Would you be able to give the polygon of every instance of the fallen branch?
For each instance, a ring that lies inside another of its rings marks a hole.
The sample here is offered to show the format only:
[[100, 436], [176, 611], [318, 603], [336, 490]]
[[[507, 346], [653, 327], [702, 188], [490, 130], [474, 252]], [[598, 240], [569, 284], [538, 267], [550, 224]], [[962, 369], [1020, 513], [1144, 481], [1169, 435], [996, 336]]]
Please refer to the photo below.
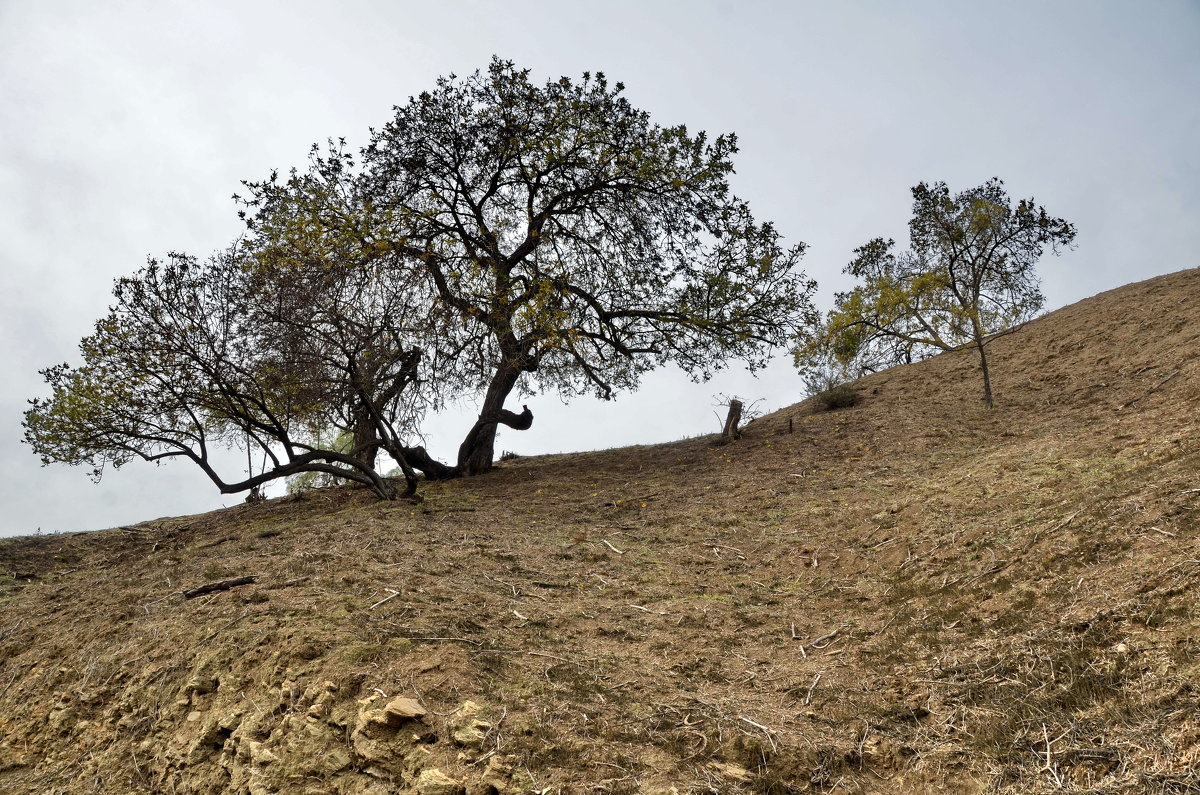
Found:
[[209, 593], [227, 590], [240, 586], [254, 583], [257, 579], [257, 575], [248, 575], [206, 584], [182, 591], [183, 596], [187, 599], [191, 599]]
[[818, 650], [827, 648], [840, 632], [840, 627], [817, 638], [810, 642], [801, 646], [802, 653], [806, 649], [814, 649]]
[[402, 592], [391, 589], [385, 589], [390, 595], [378, 601], [370, 606], [367, 610], [372, 610], [377, 607], [401, 595]]
[[660, 611], [652, 610], [648, 608], [641, 606], [633, 604], [629, 604], [628, 607], [644, 612], [657, 615], [667, 615], [666, 611]]
[[1143, 399], [1157, 391], [1175, 376], [1179, 374], [1180, 370], [1175, 370], [1163, 378], [1143, 394], [1135, 398], [1130, 400], [1118, 407], [1118, 411], [1131, 407]]
[[813, 693], [817, 685], [823, 676], [823, 672], [816, 673], [816, 675], [812, 683], [808, 689], [803, 705], [807, 706], [811, 704]]
[[778, 751], [777, 746], [772, 731], [765, 726], [750, 719], [744, 716], [740, 716], [740, 720], [762, 731], [767, 737], [771, 745], [773, 751]]
[[615, 553], [623, 555], [625, 552], [617, 548], [611, 543], [607, 539], [602, 539], [602, 543]]

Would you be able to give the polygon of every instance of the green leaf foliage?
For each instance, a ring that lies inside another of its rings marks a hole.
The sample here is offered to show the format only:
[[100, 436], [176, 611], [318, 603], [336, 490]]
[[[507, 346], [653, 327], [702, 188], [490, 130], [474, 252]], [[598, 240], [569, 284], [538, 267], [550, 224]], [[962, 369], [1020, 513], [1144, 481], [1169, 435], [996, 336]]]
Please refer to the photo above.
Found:
[[[286, 279], [267, 279], [235, 248], [203, 262], [177, 253], [115, 283], [113, 308], [80, 344], [81, 366], [63, 364], [43, 371], [52, 396], [33, 400], [24, 420], [25, 439], [44, 461], [89, 466], [97, 479], [107, 466], [119, 467], [134, 459], [158, 462], [178, 457], [193, 461], [225, 494], [252, 489], [273, 479], [310, 471], [360, 482], [386, 497], [394, 491], [374, 470], [373, 447], [384, 445], [409, 406], [400, 396], [414, 380], [419, 355], [406, 346], [388, 295], [374, 296], [364, 290], [359, 271], [288, 272]], [[372, 443], [347, 451], [324, 445], [320, 433], [329, 426], [351, 431], [365, 418], [377, 423], [366, 436]], [[261, 472], [234, 476], [220, 470], [218, 451], [233, 447], [260, 454], [266, 460]]]
[[409, 287], [441, 326], [425, 348], [437, 349], [446, 391], [454, 396], [483, 394], [481, 416], [460, 450], [458, 467], [471, 472], [490, 466], [490, 446], [510, 392], [550, 391], [567, 398], [589, 391], [605, 398], [636, 386], [643, 372], [671, 362], [702, 380], [733, 359], [757, 367], [802, 324], [811, 321], [813, 283], [797, 269], [803, 245], [785, 247], [772, 224], [759, 221], [729, 187], [737, 139], [656, 125], [600, 73], [539, 83], [509, 62], [494, 60], [485, 72], [440, 79], [435, 88], [396, 108], [391, 121], [373, 134], [358, 163], [336, 146], [315, 155], [308, 171], [248, 185], [248, 219], [258, 249], [303, 257], [349, 239], [358, 247], [403, 256], [418, 264], [423, 277]]
[[[25, 418], [25, 439], [45, 461], [89, 465], [95, 475], [131, 460], [191, 459], [225, 492], [253, 489], [273, 478], [300, 476], [355, 480], [388, 497], [393, 491], [374, 467], [381, 450], [396, 458], [412, 491], [418, 468], [431, 478], [474, 473], [490, 468], [496, 427], [529, 428], [533, 412], [505, 409], [510, 393], [549, 391], [566, 398], [590, 391], [606, 398], [637, 385], [642, 373], [670, 362], [702, 380], [734, 359], [758, 368], [798, 327], [815, 321], [811, 300], [814, 284], [797, 267], [804, 245], [785, 246], [772, 224], [758, 220], [729, 187], [737, 139], [656, 125], [600, 73], [534, 83], [528, 72], [496, 58], [484, 72], [441, 78], [433, 89], [407, 100], [356, 156], [340, 141], [313, 148], [307, 168], [246, 184], [241, 213], [248, 230], [231, 248], [205, 261], [175, 253], [116, 283], [114, 308], [81, 343], [82, 364], [43, 371], [52, 395], [34, 400]], [[481, 411], [450, 467], [412, 445], [425, 414], [453, 401], [480, 398]], [[245, 448], [252, 470], [244, 478], [218, 472], [214, 450], [227, 447]]]
[[973, 347], [979, 354], [984, 381], [984, 401], [990, 406], [993, 400], [986, 351], [987, 342], [1031, 319], [1045, 303], [1034, 268], [1047, 249], [1056, 254], [1073, 243], [1076, 231], [1072, 223], [1051, 216], [1031, 198], [1011, 203], [1002, 181], [994, 178], [983, 185], [952, 196], [945, 183], [921, 184], [913, 188], [913, 216], [910, 222], [910, 248], [897, 254], [895, 241], [877, 238], [855, 250], [855, 257], [844, 271], [861, 281], [856, 288], [838, 295], [824, 322], [800, 333], [793, 352], [802, 373], [823, 365], [828, 356], [858, 374], [922, 358], [936, 352]]

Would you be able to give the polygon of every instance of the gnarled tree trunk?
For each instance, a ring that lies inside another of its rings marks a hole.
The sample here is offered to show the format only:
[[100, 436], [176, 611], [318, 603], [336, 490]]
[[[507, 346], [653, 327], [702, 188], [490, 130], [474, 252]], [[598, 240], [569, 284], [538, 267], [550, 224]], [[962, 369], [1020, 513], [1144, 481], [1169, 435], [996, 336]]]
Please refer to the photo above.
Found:
[[352, 454], [368, 468], [375, 469], [379, 451], [381, 447], [376, 428], [369, 415], [361, 411], [353, 428]]
[[478, 419], [460, 446], [458, 457], [458, 470], [461, 475], [481, 474], [492, 467], [496, 432], [499, 424], [522, 430], [529, 428], [532, 423], [532, 414], [526, 406], [520, 415], [504, 409], [504, 402], [517, 383], [521, 370], [516, 365], [505, 365], [499, 369], [493, 378], [485, 397]]

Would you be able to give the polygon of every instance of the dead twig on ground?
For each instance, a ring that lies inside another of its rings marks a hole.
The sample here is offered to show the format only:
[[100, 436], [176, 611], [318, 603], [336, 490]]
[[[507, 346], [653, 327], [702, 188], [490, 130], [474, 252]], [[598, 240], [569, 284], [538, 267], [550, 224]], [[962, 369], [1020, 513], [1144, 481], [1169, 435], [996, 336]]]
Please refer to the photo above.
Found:
[[254, 583], [257, 579], [258, 575], [249, 575], [205, 584], [190, 589], [186, 589], [181, 592], [186, 599], [191, 599], [209, 593], [227, 590], [240, 586]]
[[222, 625], [205, 637], [201, 642], [201, 644], [205, 643], [213, 638], [221, 632], [239, 622], [249, 617], [265, 614], [268, 611], [263, 610], [259, 611], [246, 611], [236, 618]]
[[575, 665], [579, 665], [579, 663], [569, 659], [547, 653], [537, 652], [526, 652], [527, 656], [532, 656], [553, 659], [565, 663]]
[[517, 598], [520, 594], [517, 588], [514, 584], [501, 580], [485, 573], [482, 575], [488, 579], [506, 586], [511, 590], [514, 598]]
[[24, 622], [24, 619], [16, 621], [16, 623], [6, 628], [2, 631], [0, 631], [0, 641], [2, 641], [21, 627]]
[[[802, 653], [808, 649], [820, 650], [828, 647], [839, 634], [842, 628], [837, 628], [801, 646]], [[794, 632], [794, 625], [793, 628], [793, 638], [798, 639]]]
[[813, 694], [817, 686], [823, 675], [824, 671], [816, 673], [813, 681], [809, 687], [804, 701], [804, 705], [807, 706], [811, 704]]
[[1130, 408], [1141, 400], [1149, 396], [1157, 391], [1169, 381], [1180, 373], [1180, 370], [1175, 370], [1163, 378], [1143, 394], [1135, 398], [1128, 401], [1117, 408], [1118, 411]]
[[1078, 516], [1082, 509], [1076, 511], [1047, 530], [1035, 532], [1031, 542], [1026, 548], [1025, 552], [1031, 547], [1033, 542], [1035, 542], [1044, 534], [1054, 533], [1062, 529], [1068, 525]]
[[739, 716], [740, 720], [758, 729], [764, 733], [769, 741], [773, 751], [777, 752], [778, 747], [774, 738], [774, 732], [765, 726], [744, 716]]
[[622, 555], [626, 553], [616, 547], [606, 539], [602, 539], [601, 542], [611, 550], [617, 554]]
[[390, 595], [376, 602], [369, 607], [368, 610], [372, 610], [377, 607], [401, 595], [401, 591], [397, 591], [392, 589], [383, 589], [390, 594]]

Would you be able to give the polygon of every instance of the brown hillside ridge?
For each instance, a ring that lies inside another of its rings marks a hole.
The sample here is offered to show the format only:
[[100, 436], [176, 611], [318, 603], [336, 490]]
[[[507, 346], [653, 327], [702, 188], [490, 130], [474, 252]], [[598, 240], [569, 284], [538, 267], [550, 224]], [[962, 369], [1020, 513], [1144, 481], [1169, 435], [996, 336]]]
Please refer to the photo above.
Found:
[[858, 406], [822, 413], [808, 400], [757, 420], [727, 446], [710, 437], [602, 452], [512, 459], [483, 477], [424, 485], [425, 503], [385, 502], [342, 488], [103, 532], [0, 541], [0, 793], [678, 793], [1200, 793], [1200, 270], [1188, 270], [1114, 290], [1056, 311], [993, 343], [997, 408], [983, 409], [977, 363], [966, 351], [864, 378]]

